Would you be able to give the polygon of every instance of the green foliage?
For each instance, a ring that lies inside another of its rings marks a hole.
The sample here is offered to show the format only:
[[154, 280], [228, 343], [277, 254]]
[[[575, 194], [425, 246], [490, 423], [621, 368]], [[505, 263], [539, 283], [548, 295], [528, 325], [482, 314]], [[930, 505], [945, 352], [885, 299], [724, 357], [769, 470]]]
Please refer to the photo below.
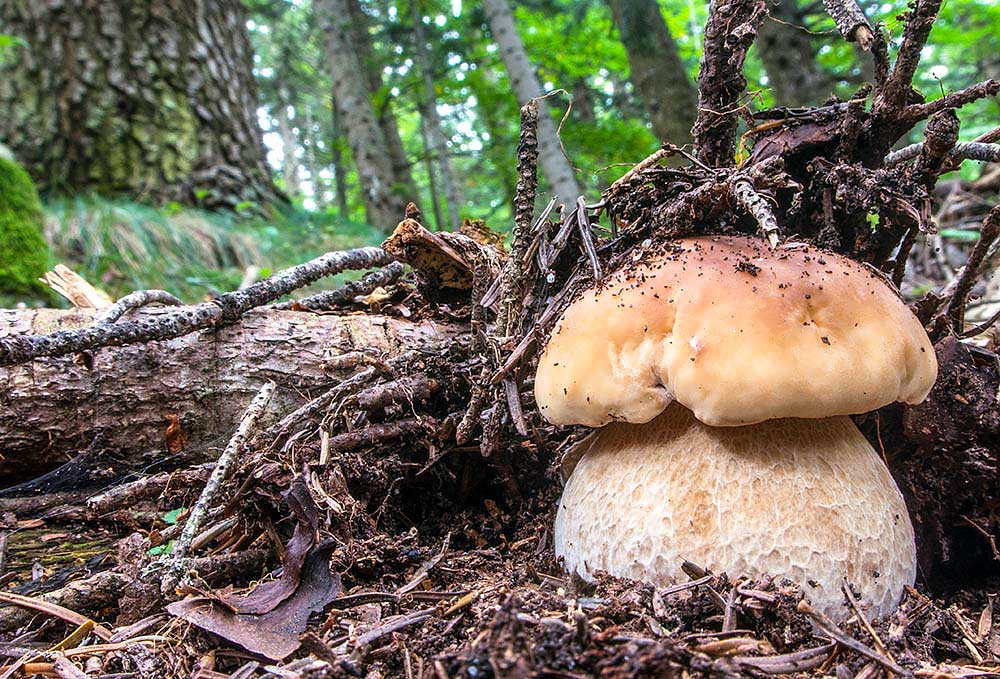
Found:
[[57, 258], [116, 298], [135, 289], [162, 288], [190, 302], [237, 287], [249, 270], [261, 277], [264, 271], [282, 269], [329, 250], [353, 247], [379, 242], [379, 234], [363, 224], [345, 222], [327, 212], [312, 213], [296, 208], [266, 221], [258, 217], [246, 219], [230, 214], [215, 214], [171, 204], [161, 209], [127, 201], [91, 196], [53, 200], [45, 206], [49, 217], [47, 232]]
[[21, 167], [11, 160], [0, 158], [0, 293], [33, 297], [43, 295], [44, 287], [36, 280], [46, 271], [49, 261], [48, 247], [42, 234], [43, 216], [38, 194], [29, 176]]

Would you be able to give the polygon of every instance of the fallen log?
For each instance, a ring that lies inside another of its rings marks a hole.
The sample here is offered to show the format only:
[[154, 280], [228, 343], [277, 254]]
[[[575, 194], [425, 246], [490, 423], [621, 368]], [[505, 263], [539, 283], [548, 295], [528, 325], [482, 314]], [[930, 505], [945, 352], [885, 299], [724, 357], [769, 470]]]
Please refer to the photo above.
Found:
[[[468, 332], [468, 326], [371, 314], [340, 315], [258, 309], [245, 315], [233, 325], [170, 339], [30, 362], [0, 369], [0, 485], [35, 475], [66, 461], [76, 451], [87, 448], [99, 433], [102, 447], [121, 452], [171, 451], [166, 432], [175, 415], [184, 434], [172, 434], [173, 450], [185, 437], [188, 449], [205, 445], [231, 432], [248, 400], [267, 379], [279, 386], [270, 413], [280, 415], [304, 403], [310, 395], [329, 388], [353, 372], [352, 361], [339, 360], [357, 351], [387, 359], [409, 349], [436, 352]], [[84, 326], [94, 321], [95, 312], [47, 310], [0, 310], [0, 338], [25, 333], [37, 334]], [[149, 318], [175, 310], [147, 309], [136, 316]]]

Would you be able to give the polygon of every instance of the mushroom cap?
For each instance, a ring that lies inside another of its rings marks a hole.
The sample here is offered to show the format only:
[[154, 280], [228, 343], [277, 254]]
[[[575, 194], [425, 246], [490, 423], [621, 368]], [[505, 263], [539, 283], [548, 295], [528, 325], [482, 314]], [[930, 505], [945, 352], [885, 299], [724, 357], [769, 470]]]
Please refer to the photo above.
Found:
[[845, 617], [841, 584], [845, 577], [874, 617], [886, 616], [897, 606], [906, 585], [913, 585], [916, 572], [914, 533], [901, 493], [876, 452], [847, 416], [816, 420], [780, 419], [746, 427], [712, 428], [699, 423], [687, 409], [674, 404], [652, 422], [642, 425], [615, 423], [598, 431], [567, 482], [559, 505], [554, 532], [555, 551], [568, 569], [589, 580], [596, 571], [667, 586], [688, 580], [680, 566], [684, 559], [732, 578], [770, 576], [795, 581], [813, 606], [836, 619]]
[[817, 418], [866, 412], [896, 401], [922, 402], [936, 378], [937, 366], [933, 348], [921, 324], [895, 292], [879, 275], [844, 257], [801, 244], [785, 244], [772, 251], [765, 240], [742, 237], [705, 237], [677, 240], [669, 250], [619, 272], [598, 287], [585, 292], [569, 306], [553, 332], [540, 359], [535, 381], [535, 397], [541, 412], [551, 423], [601, 426], [611, 421], [648, 422], [674, 399], [692, 410], [701, 422], [716, 426], [736, 426], [782, 417]]

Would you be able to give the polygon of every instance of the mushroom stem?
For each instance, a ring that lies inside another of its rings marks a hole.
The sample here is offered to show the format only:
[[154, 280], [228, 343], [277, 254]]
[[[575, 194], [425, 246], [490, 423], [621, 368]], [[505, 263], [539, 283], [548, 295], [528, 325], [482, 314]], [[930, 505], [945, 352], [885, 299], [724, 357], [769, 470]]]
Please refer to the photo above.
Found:
[[597, 432], [569, 478], [559, 506], [555, 527], [555, 549], [567, 568], [590, 580], [598, 570], [667, 587], [685, 579], [681, 566], [685, 559], [730, 576], [786, 578], [798, 584], [812, 607], [839, 621], [849, 615], [840, 586], [845, 578], [861, 593], [860, 604], [871, 618], [884, 617], [896, 607], [905, 587], [915, 582], [916, 560], [913, 530], [901, 494], [882, 461], [848, 416], [819, 419], [780, 419], [743, 427], [713, 428], [700, 423], [687, 408], [674, 404], [646, 425], [614, 423]]

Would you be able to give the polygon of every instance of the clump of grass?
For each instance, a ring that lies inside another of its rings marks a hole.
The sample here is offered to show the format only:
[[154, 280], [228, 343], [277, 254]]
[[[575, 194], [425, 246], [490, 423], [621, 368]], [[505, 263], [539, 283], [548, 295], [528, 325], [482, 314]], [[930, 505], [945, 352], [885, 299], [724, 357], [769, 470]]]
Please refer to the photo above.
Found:
[[[159, 208], [128, 201], [91, 195], [51, 200], [46, 204], [46, 235], [57, 261], [63, 262], [116, 298], [135, 289], [162, 288], [190, 302], [237, 287], [251, 268], [259, 278], [334, 249], [343, 249], [380, 242], [382, 235], [367, 225], [344, 221], [329, 213], [290, 209], [268, 219], [207, 212], [172, 204]], [[334, 278], [326, 285], [335, 285], [340, 281]]]

